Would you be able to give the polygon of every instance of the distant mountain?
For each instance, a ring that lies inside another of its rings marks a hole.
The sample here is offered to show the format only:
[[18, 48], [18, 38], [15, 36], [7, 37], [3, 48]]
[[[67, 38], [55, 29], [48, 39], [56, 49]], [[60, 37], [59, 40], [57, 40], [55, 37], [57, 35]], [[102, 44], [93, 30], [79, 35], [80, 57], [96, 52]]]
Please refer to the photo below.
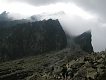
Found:
[[5, 11], [1, 13], [0, 16], [0, 28], [3, 27], [9, 27], [16, 26], [14, 25], [25, 23], [31, 22], [35, 21], [33, 22], [37, 21], [37, 19], [35, 15], [34, 17], [32, 16], [26, 19], [18, 19], [18, 20], [14, 18], [9, 15], [10, 13]]
[[46, 22], [46, 20], [34, 22], [23, 23], [21, 24], [17, 24], [11, 27], [1, 27], [0, 30], [0, 54], [1, 60], [14, 59], [26, 56], [29, 56], [38, 54], [47, 52], [51, 51], [58, 50], [65, 48], [67, 44], [67, 41], [65, 33], [62, 28], [58, 20], [54, 20], [51, 19], [47, 20]]
[[92, 39], [91, 31], [87, 31], [77, 36], [73, 36], [67, 35], [67, 39], [68, 47], [75, 49], [73, 48], [79, 48], [87, 52], [92, 53], [93, 52]]
[[1, 13], [0, 16], [0, 21], [10, 21], [11, 20], [8, 15], [9, 13], [5, 11]]
[[7, 60], [20, 58], [22, 57], [35, 55], [45, 53], [47, 52], [60, 50], [64, 48], [69, 47], [74, 49], [75, 48], [79, 48], [85, 51], [90, 53], [93, 52], [93, 48], [91, 42], [91, 32], [86, 32], [78, 36], [70, 36], [66, 35], [61, 25], [58, 20], [54, 20], [50, 19], [49, 20], [37, 21], [37, 20], [36, 16], [32, 16], [29, 18], [31, 18], [30, 20], [26, 19], [16, 20], [12, 20], [8, 17], [8, 13], [6, 11], [0, 14], [0, 60], [4, 60], [3, 61]]
[[85, 51], [90, 53], [93, 52], [92, 39], [91, 31], [87, 31], [78, 36], [74, 38], [75, 43], [79, 45], [80, 45], [81, 49], [83, 49]]

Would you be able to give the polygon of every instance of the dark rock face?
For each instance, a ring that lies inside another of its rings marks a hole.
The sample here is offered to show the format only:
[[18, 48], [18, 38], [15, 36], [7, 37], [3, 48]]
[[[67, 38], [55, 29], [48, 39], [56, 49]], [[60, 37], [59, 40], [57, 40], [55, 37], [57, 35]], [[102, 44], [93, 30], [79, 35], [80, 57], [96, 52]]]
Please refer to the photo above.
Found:
[[66, 37], [67, 35], [67, 41], [68, 45], [67, 46], [73, 49], [79, 49], [79, 48], [89, 53], [92, 53], [93, 52], [92, 39], [91, 31], [87, 31], [78, 36], [71, 36], [67, 34]]
[[0, 56], [2, 60], [5, 59], [14, 59], [26, 56], [40, 54], [38, 53], [42, 53], [55, 50], [59, 50], [65, 48], [67, 44], [67, 41], [65, 33], [62, 28], [58, 20], [50, 20], [52, 19], [45, 21], [47, 20], [42, 21], [32, 22], [20, 24], [16, 24], [15, 26], [11, 27], [0, 27]]
[[76, 37], [75, 38], [74, 40], [76, 44], [80, 45], [81, 49], [83, 49], [85, 51], [90, 53], [93, 52], [92, 41], [91, 36], [92, 38], [91, 31], [86, 31], [88, 32], [85, 32], [82, 34]]

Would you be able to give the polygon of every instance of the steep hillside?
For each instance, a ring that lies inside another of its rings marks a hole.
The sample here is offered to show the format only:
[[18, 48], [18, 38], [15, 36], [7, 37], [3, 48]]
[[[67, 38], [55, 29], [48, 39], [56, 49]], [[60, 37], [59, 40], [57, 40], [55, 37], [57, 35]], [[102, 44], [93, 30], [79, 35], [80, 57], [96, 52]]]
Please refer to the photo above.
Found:
[[75, 43], [79, 45], [80, 45], [81, 49], [83, 49], [85, 51], [90, 53], [93, 52], [92, 39], [91, 31], [87, 31], [78, 36], [74, 38]]
[[67, 36], [67, 41], [68, 45], [66, 45], [70, 48], [74, 48], [72, 49], [77, 48], [79, 48], [89, 53], [92, 53], [93, 51], [92, 40], [92, 36], [91, 31], [87, 31], [77, 36], [72, 36], [71, 34], [71, 37], [68, 33], [66, 36]]
[[[37, 18], [35, 16], [31, 16], [29, 20], [27, 19], [17, 20], [13, 20], [5, 10], [4, 12], [0, 14], [0, 60], [3, 61], [14, 59], [22, 58], [23, 57], [27, 56], [31, 56], [35, 55], [40, 54], [51, 51], [55, 51], [60, 50], [69, 46], [70, 45], [71, 47], [69, 48], [76, 48], [76, 47], [81, 49], [85, 51], [90, 53], [93, 52], [93, 48], [91, 42], [91, 34], [90, 32], [86, 32], [78, 36], [71, 36], [67, 37], [61, 25], [58, 20], [54, 20], [50, 19], [49, 20], [37, 21]], [[32, 22], [35, 21], [37, 22]]]
[[[90, 54], [83, 51], [79, 49], [80, 50], [76, 49], [75, 50], [67, 48], [67, 49], [62, 50], [57, 52], [52, 52], [44, 54], [31, 57], [21, 59], [7, 62], [3, 63], [0, 64], [0, 80], [63, 80], [62, 77], [62, 66], [63, 64], [67, 64], [68, 66], [68, 71], [69, 77], [68, 75], [68, 80], [106, 80], [106, 52], [102, 51], [104, 52], [98, 53], [94, 53]], [[52, 67], [54, 67], [54, 70], [52, 70]], [[72, 75], [73, 73], [73, 77]]]
[[1, 27], [0, 30], [0, 55], [1, 59], [0, 60], [4, 60], [20, 58], [21, 57], [34, 55], [47, 52], [55, 50], [59, 50], [65, 48], [67, 44], [67, 41], [65, 33], [62, 28], [58, 20], [53, 20], [51, 19], [46, 21], [46, 20], [34, 22], [25, 23], [19, 24], [14, 25], [16, 26], [8, 27]]
[[78, 51], [78, 49], [74, 50], [67, 48], [69, 49], [65, 49], [57, 52], [55, 51], [49, 53], [38, 55], [31, 57], [24, 58], [12, 61], [5, 62], [0, 64], [0, 80], [57, 80], [56, 77], [52, 77], [54, 76], [50, 74], [51, 72], [51, 68], [53, 67], [55, 68], [54, 75], [57, 76], [58, 76], [57, 74], [59, 73], [60, 74], [61, 67], [64, 63], [68, 63], [70, 61], [74, 59], [78, 59], [76, 58], [89, 54], [79, 49]]

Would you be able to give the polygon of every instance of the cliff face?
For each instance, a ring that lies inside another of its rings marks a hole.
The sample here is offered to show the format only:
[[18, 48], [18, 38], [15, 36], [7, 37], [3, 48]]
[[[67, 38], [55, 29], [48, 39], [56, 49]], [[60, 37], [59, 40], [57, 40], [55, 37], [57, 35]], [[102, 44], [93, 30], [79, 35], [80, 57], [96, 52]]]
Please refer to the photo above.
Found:
[[30, 56], [34, 55], [51, 51], [62, 50], [60, 49], [66, 48], [67, 45], [73, 47], [80, 46], [81, 49], [85, 51], [90, 53], [93, 52], [93, 48], [91, 42], [91, 32], [86, 32], [76, 37], [74, 36], [70, 37], [69, 35], [67, 39], [64, 31], [58, 20], [54, 20], [50, 19], [48, 20], [39, 21], [33, 22], [29, 22], [25, 20], [7, 21], [9, 22], [5, 21], [4, 22], [0, 21], [0, 59], [3, 60], [13, 59], [20, 58], [26, 56]]
[[70, 48], [75, 49], [81, 49], [89, 53], [92, 53], [93, 52], [92, 39], [91, 31], [87, 31], [81, 34], [82, 35], [74, 36], [69, 36], [67, 33], [66, 37], [67, 35], [67, 41], [68, 45], [66, 45]]
[[86, 31], [88, 32], [85, 32], [82, 34], [74, 38], [75, 43], [79, 45], [81, 49], [83, 49], [85, 51], [90, 53], [93, 52], [92, 41], [91, 36], [92, 38], [91, 31]]
[[35, 55], [41, 53], [47, 52], [55, 50], [59, 50], [65, 48], [67, 44], [67, 41], [65, 33], [62, 28], [58, 20], [50, 20], [52, 19], [48, 20], [33, 22], [32, 23], [30, 22], [28, 23], [18, 24], [12, 27], [0, 27], [0, 57], [3, 59], [1, 60], [6, 59], [15, 59], [19, 57], [19, 58], [22, 57], [31, 55]]

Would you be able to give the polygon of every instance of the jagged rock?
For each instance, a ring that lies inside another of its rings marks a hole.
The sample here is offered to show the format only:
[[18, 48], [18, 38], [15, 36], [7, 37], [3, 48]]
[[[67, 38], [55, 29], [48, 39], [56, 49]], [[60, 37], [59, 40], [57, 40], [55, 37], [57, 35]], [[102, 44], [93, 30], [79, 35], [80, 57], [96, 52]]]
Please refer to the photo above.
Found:
[[[73, 36], [68, 34], [66, 34], [67, 40], [67, 44], [68, 42], [67, 46], [70, 47], [70, 48], [75, 50], [80, 48], [81, 49], [87, 52], [92, 53], [93, 52], [92, 39], [91, 31], [87, 31], [77, 36]], [[80, 49], [78, 53], [80, 54], [81, 53]]]
[[97, 77], [97, 80], [106, 80], [106, 72], [105, 72], [101, 74]]
[[97, 74], [97, 73], [96, 69], [95, 69], [91, 67], [92, 68], [87, 68], [87, 78], [92, 77], [90, 78], [95, 79], [95, 77]]
[[92, 38], [91, 31], [87, 31], [85, 32], [80, 35], [76, 37], [75, 36], [75, 40], [74, 38], [76, 44], [78, 44], [81, 48], [82, 49], [87, 52], [92, 53], [93, 51], [93, 47], [91, 42], [92, 40], [91, 36]]
[[39, 21], [35, 22], [32, 22], [20, 24], [18, 24], [12, 27], [4, 27], [0, 29], [0, 55], [2, 60], [6, 60], [7, 58], [7, 60], [19, 58], [21, 57], [34, 55], [47, 52], [51, 51], [60, 50], [66, 47], [67, 43], [67, 41], [65, 33], [62, 28], [62, 27], [59, 22], [58, 20], [54, 20], [50, 19], [48, 20]]
[[[70, 54], [70, 49], [66, 49], [64, 50], [62, 50], [56, 53], [57, 52], [51, 52], [55, 54], [53, 54], [49, 53], [44, 55], [36, 55], [35, 57], [25, 58], [13, 61], [7, 62], [0, 64], [0, 79], [5, 80], [11, 79], [20, 80], [62, 80], [62, 72], [61, 74], [62, 66], [63, 64], [67, 63], [69, 76], [68, 75], [69, 80], [105, 80], [106, 78], [106, 63], [105, 65], [106, 60], [105, 58], [106, 56], [103, 58], [101, 53], [97, 54], [89, 54], [80, 56], [76, 58], [73, 58], [68, 61], [66, 59]], [[84, 58], [88, 58], [88, 60], [85, 60], [84, 62]], [[54, 67], [54, 69], [53, 70], [50, 68]], [[69, 50], [69, 51], [67, 51], [67, 54], [65, 50]], [[102, 55], [106, 55], [106, 54], [104, 54]], [[73, 54], [72, 57], [74, 57]], [[61, 55], [62, 57], [62, 58], [60, 57]], [[72, 50], [71, 53], [72, 55]], [[99, 63], [98, 61], [99, 58]], [[103, 60], [102, 60], [100, 59], [104, 59]], [[74, 51], [73, 53], [75, 53]], [[73, 60], [74, 59], [76, 60]]]

